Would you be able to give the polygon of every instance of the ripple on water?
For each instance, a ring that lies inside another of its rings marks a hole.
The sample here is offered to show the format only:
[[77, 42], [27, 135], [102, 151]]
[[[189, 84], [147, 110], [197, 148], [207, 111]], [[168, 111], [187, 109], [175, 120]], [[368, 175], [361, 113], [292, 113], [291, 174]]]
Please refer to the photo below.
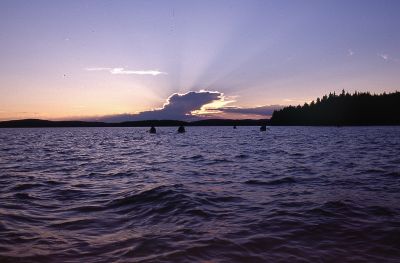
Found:
[[400, 149], [400, 127], [344, 127], [340, 129], [328, 127], [272, 127], [266, 133], [260, 134], [257, 127], [241, 127], [235, 130], [230, 127], [192, 127], [182, 136], [176, 134], [175, 128], [160, 127], [156, 135], [148, 135], [145, 128], [3, 129], [0, 132], [0, 182], [0, 262], [262, 262], [335, 262], [339, 259], [344, 262], [400, 262], [400, 210], [400, 191], [397, 149]]
[[253, 179], [245, 181], [244, 183], [250, 185], [267, 185], [272, 186], [284, 184], [291, 184], [296, 183], [296, 180], [292, 177], [283, 177], [283, 178], [266, 181], [262, 181]]

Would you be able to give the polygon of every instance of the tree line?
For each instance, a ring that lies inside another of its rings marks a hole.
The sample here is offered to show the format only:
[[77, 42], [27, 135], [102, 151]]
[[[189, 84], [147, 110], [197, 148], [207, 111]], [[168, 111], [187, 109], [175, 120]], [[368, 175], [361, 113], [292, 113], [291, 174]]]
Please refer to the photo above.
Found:
[[392, 93], [372, 94], [368, 92], [355, 92], [351, 94], [343, 90], [341, 94], [330, 93], [310, 103], [306, 103], [302, 106], [289, 106], [274, 112], [270, 120], [270, 125], [335, 125], [339, 126], [344, 125], [400, 125], [400, 92], [397, 91]]

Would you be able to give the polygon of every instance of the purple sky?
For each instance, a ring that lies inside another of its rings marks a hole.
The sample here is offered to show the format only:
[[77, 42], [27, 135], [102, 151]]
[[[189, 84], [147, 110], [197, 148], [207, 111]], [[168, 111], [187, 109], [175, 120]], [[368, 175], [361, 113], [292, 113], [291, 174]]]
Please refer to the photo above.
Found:
[[342, 90], [379, 92], [400, 90], [400, 1], [339, 1], [265, 1], [83, 1], [35, 1], [1, 0], [0, 8], [0, 120], [27, 118], [62, 119], [82, 119], [112, 116], [126, 120], [137, 118], [189, 118], [193, 115], [213, 117], [266, 117], [277, 105], [302, 104], [332, 91], [338, 92]]

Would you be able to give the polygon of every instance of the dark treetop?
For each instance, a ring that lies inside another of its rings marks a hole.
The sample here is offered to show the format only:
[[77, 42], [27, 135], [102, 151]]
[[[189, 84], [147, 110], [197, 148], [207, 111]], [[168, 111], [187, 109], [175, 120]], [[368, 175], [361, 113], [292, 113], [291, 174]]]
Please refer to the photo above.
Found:
[[354, 94], [345, 93], [344, 89], [340, 95], [336, 95], [335, 93], [323, 96], [322, 99], [317, 98], [316, 102], [313, 101], [309, 104], [306, 103], [302, 106], [290, 106], [274, 112], [270, 122], [271, 125], [400, 125], [400, 92], [386, 94], [372, 95], [368, 92], [362, 93], [355, 92]]

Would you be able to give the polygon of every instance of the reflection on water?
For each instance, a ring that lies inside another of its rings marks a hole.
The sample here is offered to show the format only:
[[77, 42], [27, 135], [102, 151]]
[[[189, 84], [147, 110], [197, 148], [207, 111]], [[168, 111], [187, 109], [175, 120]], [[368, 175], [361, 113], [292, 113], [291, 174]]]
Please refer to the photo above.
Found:
[[351, 127], [345, 128], [319, 127], [274, 127], [263, 133], [256, 127], [222, 127], [188, 127], [186, 134], [177, 134], [175, 128], [158, 128], [157, 134], [149, 134], [145, 128], [0, 129], [0, 262], [152, 262], [156, 261], [185, 262], [207, 261], [218, 262], [285, 262], [308, 261], [312, 262], [363, 261], [399, 262], [400, 256], [400, 127]]

